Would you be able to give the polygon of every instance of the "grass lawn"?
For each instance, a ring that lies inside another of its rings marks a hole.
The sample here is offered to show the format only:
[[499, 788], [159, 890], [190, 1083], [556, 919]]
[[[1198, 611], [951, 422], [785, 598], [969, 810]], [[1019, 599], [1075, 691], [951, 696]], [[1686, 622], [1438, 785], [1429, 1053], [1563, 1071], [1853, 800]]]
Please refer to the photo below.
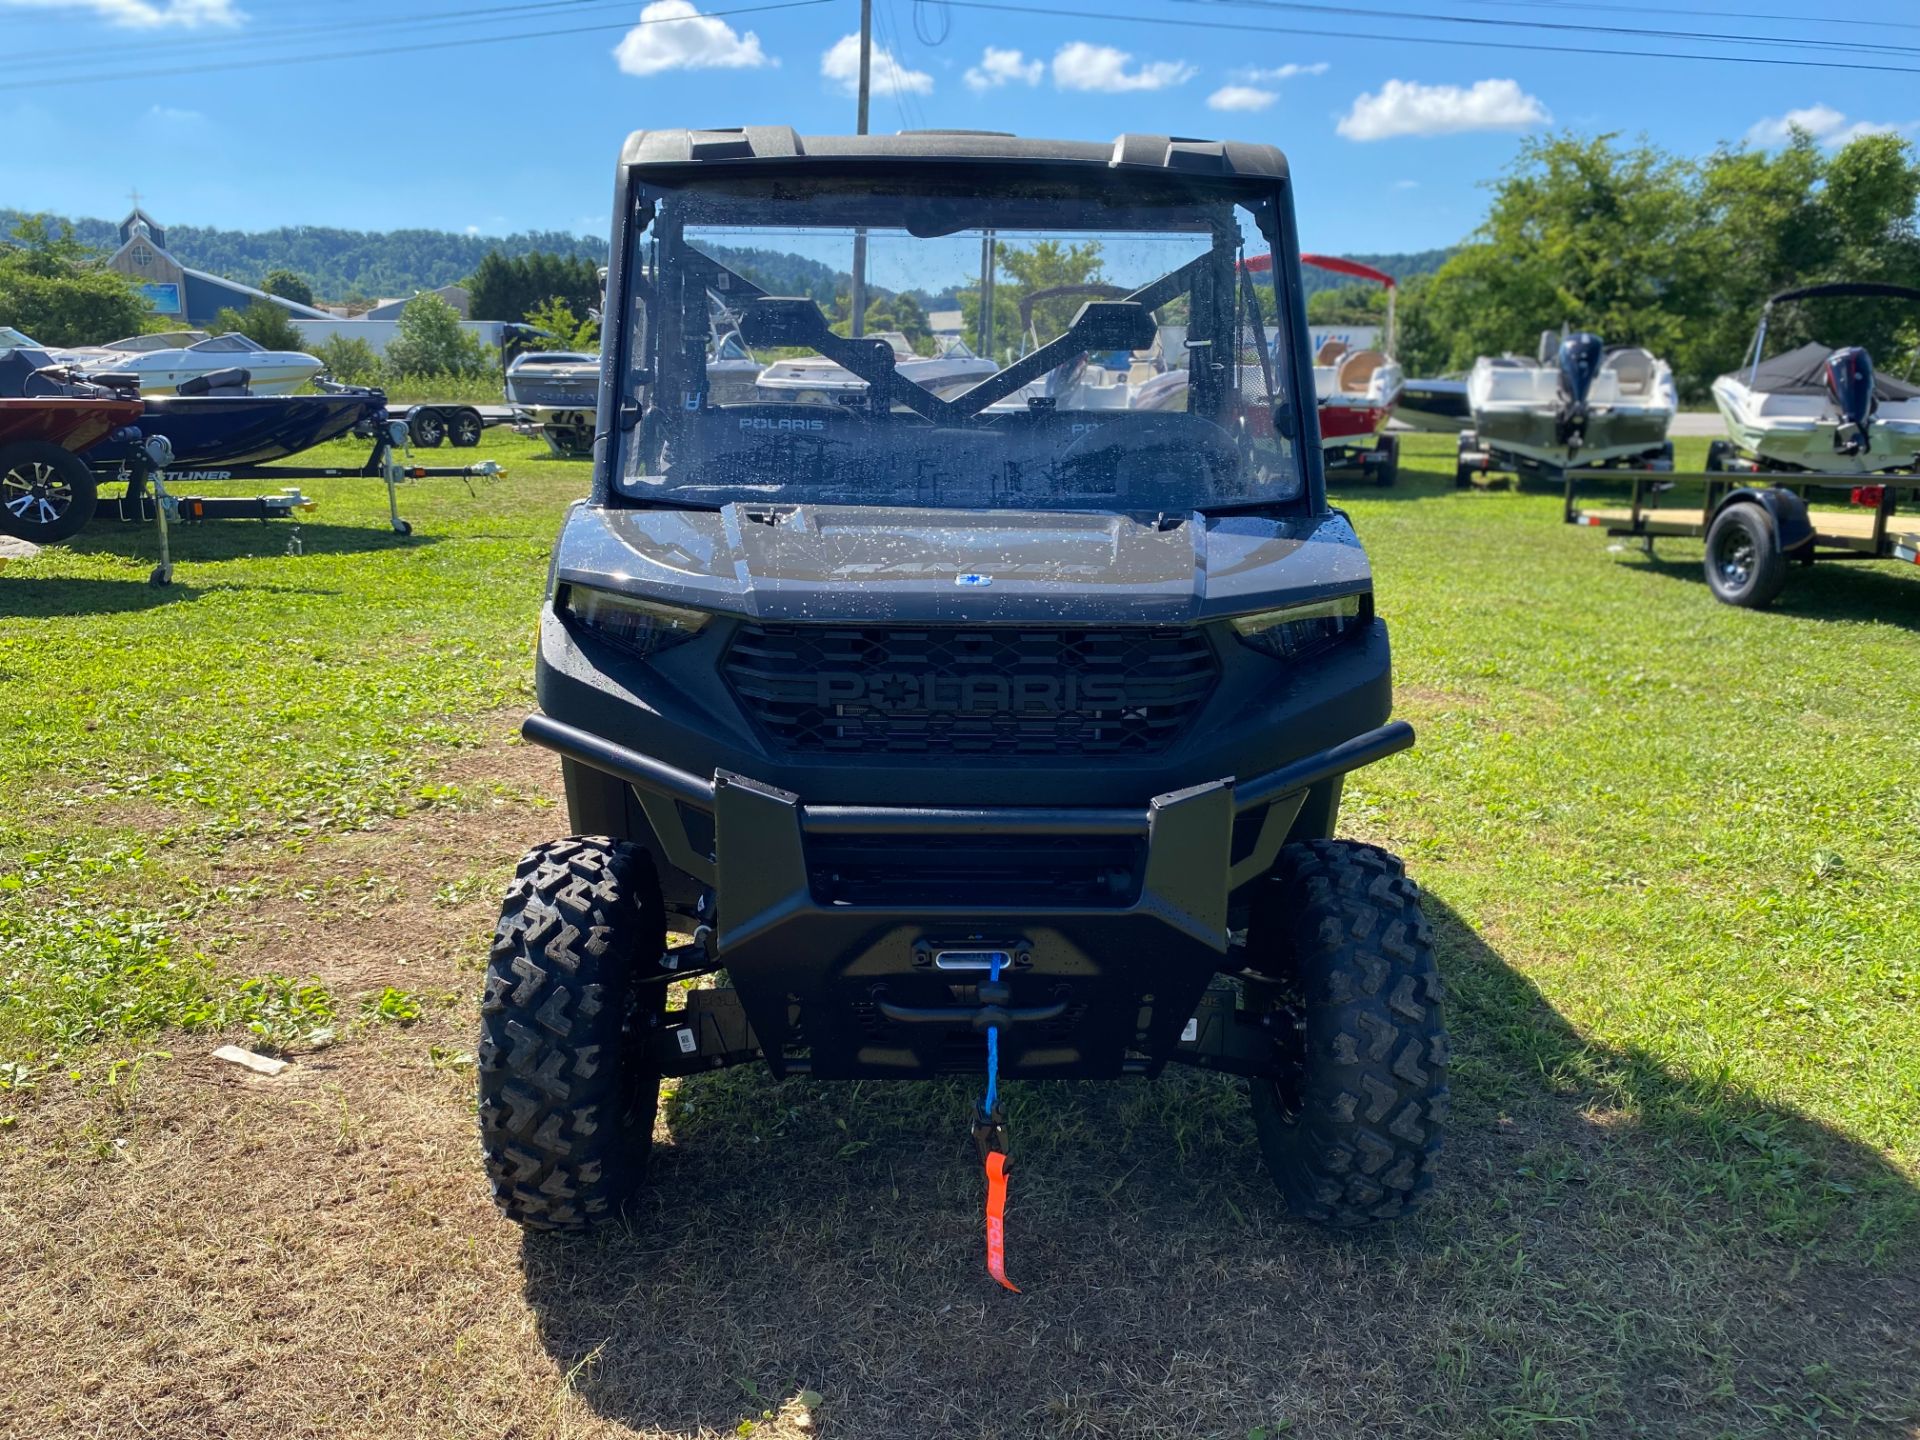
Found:
[[[1395, 638], [1399, 705], [1420, 746], [1351, 780], [1343, 831], [1398, 849], [1426, 891], [1453, 1003], [1455, 1117], [1436, 1198], [1414, 1222], [1343, 1238], [1289, 1226], [1255, 1161], [1245, 1101], [1231, 1081], [1184, 1073], [1150, 1085], [1015, 1084], [1009, 1297], [981, 1269], [979, 1178], [964, 1124], [975, 1086], [776, 1084], [750, 1069], [683, 1083], [664, 1109], [654, 1180], [625, 1227], [582, 1242], [523, 1237], [488, 1206], [471, 1118], [473, 1007], [495, 898], [521, 849], [565, 830], [555, 762], [513, 738], [530, 698], [532, 630], [552, 535], [587, 471], [497, 430], [480, 453], [509, 465], [505, 481], [425, 481], [402, 494], [413, 537], [391, 536], [374, 482], [302, 482], [323, 508], [302, 522], [176, 530], [177, 585], [150, 589], [151, 535], [103, 525], [0, 576], [0, 1320], [23, 1356], [0, 1397], [0, 1433], [21, 1435], [1122, 1437], [1914, 1435], [1920, 1410], [1920, 575], [1888, 564], [1797, 570], [1774, 611], [1748, 614], [1711, 601], [1693, 542], [1667, 541], [1654, 561], [1560, 522], [1557, 496], [1452, 489], [1450, 438], [1417, 437], [1396, 489], [1347, 492]], [[229, 1039], [295, 1059], [272, 1080], [209, 1059]]]

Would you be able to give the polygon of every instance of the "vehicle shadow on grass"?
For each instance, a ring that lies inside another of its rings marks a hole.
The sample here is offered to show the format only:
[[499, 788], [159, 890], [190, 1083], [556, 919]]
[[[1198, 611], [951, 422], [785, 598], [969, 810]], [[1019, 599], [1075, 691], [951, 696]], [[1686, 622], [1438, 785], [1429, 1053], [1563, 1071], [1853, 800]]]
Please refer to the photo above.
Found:
[[[1817, 561], [1811, 565], [1790, 565], [1787, 582], [1766, 613], [1795, 618], [1881, 623], [1920, 631], [1920, 587], [1894, 561], [1846, 562]], [[1651, 576], [1690, 584], [1705, 590], [1706, 580], [1701, 556], [1656, 552], [1652, 557], [1636, 553], [1629, 562]]]
[[1009, 1272], [1025, 1294], [1004, 1294], [982, 1272], [981, 1180], [966, 1128], [979, 1085], [775, 1084], [753, 1069], [684, 1082], [666, 1110], [673, 1143], [656, 1147], [651, 1183], [620, 1226], [584, 1238], [526, 1237], [524, 1287], [543, 1341], [574, 1393], [604, 1417], [647, 1434], [787, 1433], [795, 1396], [817, 1392], [822, 1432], [839, 1436], [1245, 1436], [1283, 1424], [1310, 1435], [1764, 1434], [1791, 1428], [1898, 1434], [1920, 1414], [1910, 1336], [1920, 1332], [1920, 1275], [1911, 1241], [1920, 1195], [1880, 1154], [1724, 1085], [1677, 1075], [1652, 1055], [1590, 1044], [1455, 913], [1432, 901], [1437, 943], [1453, 994], [1455, 1118], [1436, 1195], [1416, 1220], [1361, 1235], [1330, 1234], [1289, 1224], [1256, 1161], [1244, 1094], [1234, 1082], [1182, 1071], [1150, 1084], [1020, 1084], [1007, 1091], [1015, 1163], [1008, 1219]]
[[[403, 550], [436, 544], [441, 537], [431, 534], [396, 535], [384, 521], [361, 524], [318, 523], [305, 519], [224, 520], [188, 525], [170, 527], [170, 548], [175, 565], [243, 559], [283, 557], [296, 560], [303, 555], [345, 555]], [[95, 523], [63, 544], [78, 553], [108, 555], [150, 564], [159, 558], [154, 526], [108, 521]]]

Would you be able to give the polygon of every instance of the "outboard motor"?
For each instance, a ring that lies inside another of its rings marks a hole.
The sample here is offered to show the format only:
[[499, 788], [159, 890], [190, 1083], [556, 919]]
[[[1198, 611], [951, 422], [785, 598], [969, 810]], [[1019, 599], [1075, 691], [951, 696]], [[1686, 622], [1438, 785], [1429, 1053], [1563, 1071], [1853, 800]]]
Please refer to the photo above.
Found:
[[1603, 347], [1599, 338], [1591, 333], [1579, 332], [1568, 336], [1561, 342], [1558, 353], [1560, 407], [1556, 417], [1556, 440], [1575, 448], [1583, 442], [1588, 415], [1588, 397], [1592, 384], [1602, 365]]
[[1825, 383], [1841, 417], [1835, 433], [1835, 448], [1838, 453], [1856, 455], [1870, 450], [1870, 430], [1874, 405], [1875, 376], [1871, 359], [1865, 348], [1854, 346], [1838, 349], [1828, 356], [1822, 369]]

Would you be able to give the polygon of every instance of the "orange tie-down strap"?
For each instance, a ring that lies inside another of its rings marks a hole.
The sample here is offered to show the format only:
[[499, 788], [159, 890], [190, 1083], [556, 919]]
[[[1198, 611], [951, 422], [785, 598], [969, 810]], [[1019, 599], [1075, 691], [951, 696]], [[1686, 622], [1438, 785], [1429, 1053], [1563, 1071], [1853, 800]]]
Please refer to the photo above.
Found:
[[1006, 1156], [998, 1151], [987, 1153], [985, 1161], [987, 1184], [986, 1218], [987, 1267], [991, 1276], [1003, 1286], [1014, 1293], [1022, 1293], [1006, 1278], [1005, 1267], [1004, 1219], [1007, 1185]]

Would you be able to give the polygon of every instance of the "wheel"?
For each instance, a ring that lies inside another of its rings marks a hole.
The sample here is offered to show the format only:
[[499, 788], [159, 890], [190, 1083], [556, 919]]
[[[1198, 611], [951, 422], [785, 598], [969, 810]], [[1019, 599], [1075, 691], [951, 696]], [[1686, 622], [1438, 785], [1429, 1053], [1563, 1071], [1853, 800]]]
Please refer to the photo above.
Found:
[[39, 545], [60, 542], [78, 533], [94, 515], [97, 505], [97, 485], [92, 471], [77, 455], [48, 442], [31, 441], [0, 447], [0, 530]]
[[149, 585], [156, 588], [164, 588], [170, 585], [172, 580], [172, 566], [163, 564], [154, 567], [150, 572], [148, 578]]
[[1396, 483], [1399, 463], [1397, 437], [1389, 434], [1381, 436], [1376, 446], [1375, 477], [1376, 484], [1381, 487], [1387, 487]]
[[395, 533], [402, 536], [410, 536], [412, 532], [411, 523], [403, 518], [394, 522], [392, 527]]
[[645, 1046], [664, 1008], [665, 986], [638, 984], [639, 973], [665, 951], [664, 917], [654, 876], [645, 854], [623, 840], [576, 838], [538, 846], [523, 857], [509, 888], [494, 937], [485, 980], [478, 1059], [479, 1117], [484, 1163], [495, 1201], [510, 1220], [533, 1229], [579, 1230], [612, 1216], [645, 1172], [661, 1078]]
[[1710, 442], [1705, 463], [1705, 470], [1714, 473], [1724, 472], [1727, 468], [1727, 462], [1734, 450], [1730, 443], [1724, 440], [1715, 440]]
[[1471, 488], [1473, 476], [1476, 472], [1476, 468], [1463, 463], [1456, 463], [1455, 482], [1456, 488], [1462, 489]]
[[1448, 1100], [1442, 989], [1417, 891], [1395, 856], [1371, 846], [1340, 840], [1314, 840], [1285, 847], [1256, 901], [1248, 932], [1248, 968], [1261, 977], [1245, 982], [1248, 1006], [1288, 1018], [1276, 1073], [1251, 1081], [1253, 1116], [1262, 1157], [1294, 1216], [1336, 1226], [1360, 1226], [1410, 1213], [1429, 1190]]
[[456, 448], [471, 448], [479, 445], [484, 429], [482, 419], [476, 411], [464, 408], [454, 412], [448, 417], [446, 433], [449, 443]]
[[1714, 519], [1707, 533], [1704, 567], [1707, 582], [1717, 600], [1744, 608], [1761, 609], [1773, 603], [1787, 578], [1787, 560], [1781, 550], [1772, 517], [1762, 505], [1745, 501], [1725, 506]]
[[422, 410], [409, 417], [408, 425], [412, 444], [422, 448], [438, 448], [447, 435], [446, 417], [438, 410]]

